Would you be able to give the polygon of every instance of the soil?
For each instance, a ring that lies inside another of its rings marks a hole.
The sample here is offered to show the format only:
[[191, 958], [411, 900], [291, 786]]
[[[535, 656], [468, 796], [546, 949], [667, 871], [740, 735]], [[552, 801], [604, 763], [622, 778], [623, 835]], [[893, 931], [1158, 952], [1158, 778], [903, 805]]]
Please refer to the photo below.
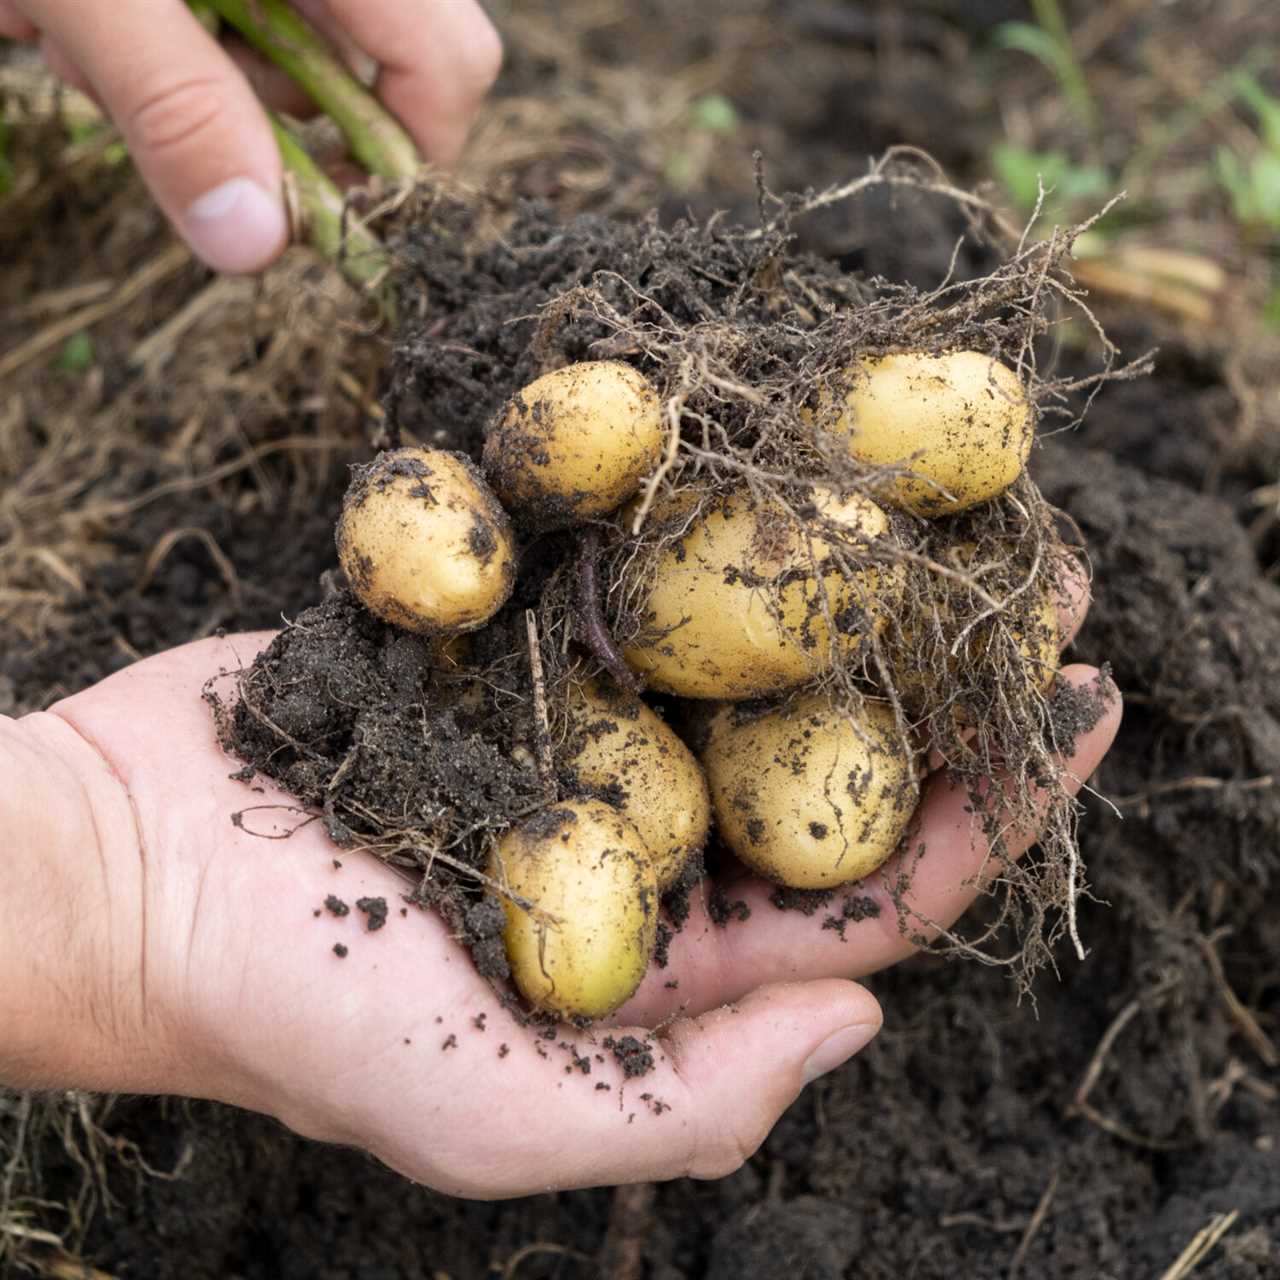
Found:
[[[1219, 1245], [1195, 1269], [1196, 1280], [1272, 1280], [1280, 1271], [1280, 916], [1268, 908], [1280, 871], [1280, 597], [1272, 579], [1277, 537], [1249, 495], [1274, 477], [1275, 441], [1231, 430], [1240, 390], [1224, 348], [1127, 310], [1103, 318], [1126, 352], [1162, 346], [1154, 377], [1104, 389], [1079, 432], [1041, 447], [1033, 463], [1040, 487], [1080, 525], [1093, 565], [1093, 610], [1075, 649], [1081, 661], [1107, 662], [1126, 700], [1125, 722], [1080, 826], [1095, 897], [1081, 911], [1088, 959], [1061, 958], [1022, 1003], [995, 969], [923, 955], [869, 981], [890, 1017], [873, 1047], [805, 1092], [742, 1171], [719, 1182], [658, 1186], [643, 1233], [643, 1273], [652, 1280], [699, 1276], [913, 1278], [1040, 1276], [1076, 1280], [1161, 1275], [1216, 1214], [1237, 1214]], [[412, 1186], [355, 1152], [315, 1146], [258, 1117], [212, 1105], [119, 1098], [94, 1114], [119, 1156], [104, 1172], [116, 1200], [91, 1216], [77, 1252], [110, 1276], [275, 1278], [596, 1277], [615, 1202], [610, 1190], [539, 1196], [497, 1205], [455, 1201]], [[288, 539], [279, 538], [280, 510], [235, 503], [248, 490], [174, 488], [93, 532], [95, 556], [76, 566], [87, 588], [64, 599], [33, 645], [25, 622], [0, 657], [0, 709], [18, 713], [88, 684], [134, 658], [210, 631], [274, 625], [320, 599], [347, 462], [367, 456], [351, 431], [348, 454], [310, 481]], [[893, 93], [862, 53], [877, 40], [859, 6], [776, 5], [781, 44], [747, 58], [740, 84], [776, 87], [744, 99], [791, 133], [785, 186], [848, 170], [849, 153], [882, 142], [923, 141], [963, 172], [975, 155], [973, 85], [955, 72], [963, 24], [923, 4], [907, 45], [910, 92]], [[934, 284], [950, 257], [953, 213], [930, 206], [919, 236], [887, 235], [884, 217], [831, 225], [806, 243], [848, 265]], [[568, 211], [622, 197], [589, 185], [585, 141], [566, 182], [542, 159], [519, 172], [530, 193], [556, 196]], [[84, 1173], [53, 1126], [35, 1144], [39, 1194], [50, 1202], [75, 1203]], [[599, 64], [645, 58], [644, 29], [672, 11], [658, 2], [586, 40]], [[198, 371], [175, 364], [148, 430], [165, 445], [179, 437], [181, 378], [199, 384]], [[357, 628], [370, 681], [412, 681], [384, 639]], [[507, 82], [512, 99], [556, 78], [555, 53], [516, 57]], [[143, 493], [171, 475], [158, 457], [112, 476], [113, 498]], [[837, 897], [812, 908], [815, 927], [859, 927], [860, 899]], [[705, 24], [679, 30], [710, 57], [735, 15], [710, 5]], [[619, 129], [617, 173], [645, 198], [659, 192]], [[717, 189], [669, 202], [752, 205], [750, 179]], [[148, 574], [148, 559], [168, 531], [203, 528], [235, 575], [232, 580], [202, 537], [181, 538]], [[525, 780], [507, 771], [497, 800], [516, 804]], [[303, 405], [307, 393], [292, 381], [279, 394]], [[323, 608], [338, 616], [350, 603], [335, 593]], [[981, 248], [960, 269], [991, 266]], [[354, 903], [371, 928], [379, 910]]]

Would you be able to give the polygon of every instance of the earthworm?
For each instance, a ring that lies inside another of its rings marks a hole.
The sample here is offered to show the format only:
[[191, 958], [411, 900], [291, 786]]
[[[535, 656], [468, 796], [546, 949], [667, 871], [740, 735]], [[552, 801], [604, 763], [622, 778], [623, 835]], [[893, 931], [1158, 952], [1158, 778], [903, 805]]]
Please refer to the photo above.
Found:
[[580, 618], [587, 646], [620, 686], [634, 694], [641, 692], [643, 686], [637, 676], [627, 665], [617, 647], [603, 614], [598, 571], [602, 547], [599, 530], [590, 526], [581, 534], [577, 578], [577, 595]]

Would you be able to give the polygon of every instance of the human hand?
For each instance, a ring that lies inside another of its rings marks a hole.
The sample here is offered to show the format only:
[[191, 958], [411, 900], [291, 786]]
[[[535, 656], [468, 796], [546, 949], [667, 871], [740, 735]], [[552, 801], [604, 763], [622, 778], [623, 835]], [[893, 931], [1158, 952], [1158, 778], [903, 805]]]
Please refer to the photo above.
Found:
[[[94, 98], [116, 123], [157, 202], [192, 249], [214, 269], [232, 274], [262, 270], [283, 251], [288, 235], [279, 151], [255, 88], [267, 104], [297, 115], [308, 115], [309, 105], [295, 85], [236, 39], [220, 46], [181, 0], [0, 0], [0, 37], [37, 41], [53, 73]], [[375, 91], [389, 111], [400, 119], [426, 160], [447, 166], [457, 161], [475, 110], [496, 77], [501, 60], [500, 39], [477, 0], [295, 0], [296, 6], [350, 62], [363, 54], [379, 64]]]
[[[564, 1028], [551, 1043], [516, 1025], [435, 913], [399, 910], [405, 883], [371, 857], [335, 850], [315, 822], [276, 842], [232, 824], [231, 814], [261, 804], [244, 822], [252, 831], [281, 833], [297, 823], [287, 797], [267, 785], [258, 796], [232, 780], [199, 691], [210, 673], [249, 662], [270, 637], [258, 634], [196, 643], [137, 664], [42, 714], [0, 724], [0, 765], [11, 783], [0, 815], [13, 839], [6, 894], [0, 897], [0, 1077], [17, 1083], [173, 1093], [215, 1098], [276, 1116], [305, 1136], [363, 1147], [405, 1174], [451, 1194], [484, 1197], [678, 1176], [721, 1177], [741, 1165], [810, 1078], [847, 1060], [875, 1035], [881, 1015], [874, 997], [850, 980], [907, 954], [893, 908], [851, 930], [847, 944], [803, 918], [766, 906], [767, 885], [750, 879], [733, 888], [757, 909], [747, 923], [718, 930], [700, 907], [673, 944], [669, 968], [654, 972], [607, 1031]], [[938, 776], [929, 784], [917, 834], [928, 850], [915, 869], [907, 904], [940, 924], [951, 923], [971, 901], [985, 849], [966, 797]], [[627, 1081], [599, 1041], [656, 1026], [653, 1072]], [[1116, 704], [1078, 743], [1068, 768], [1080, 780], [1092, 771], [1115, 735], [1120, 709]], [[327, 896], [385, 898], [392, 912], [385, 928], [367, 933], [360, 913], [314, 916]], [[1079, 685], [1097, 677], [1090, 668], [1069, 667], [1059, 677]], [[879, 872], [857, 890], [887, 902]], [[589, 1060], [589, 1076], [576, 1069], [561, 1041]]]

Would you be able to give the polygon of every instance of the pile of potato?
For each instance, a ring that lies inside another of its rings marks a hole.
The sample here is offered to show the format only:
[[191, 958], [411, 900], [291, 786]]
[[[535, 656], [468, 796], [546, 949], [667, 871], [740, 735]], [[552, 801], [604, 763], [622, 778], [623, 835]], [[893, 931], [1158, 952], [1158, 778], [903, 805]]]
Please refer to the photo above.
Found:
[[[714, 817], [720, 838], [745, 864], [782, 885], [822, 890], [857, 880], [879, 867], [897, 847], [915, 808], [920, 763], [906, 747], [889, 704], [868, 696], [856, 710], [809, 689], [872, 628], [880, 628], [901, 604], [899, 572], [884, 560], [851, 569], [833, 553], [832, 530], [846, 550], [887, 536], [890, 507], [929, 519], [965, 510], [1000, 495], [1023, 471], [1033, 436], [1032, 410], [1018, 376], [987, 355], [962, 352], [939, 355], [906, 353], [865, 360], [849, 372], [848, 394], [821, 396], [812, 416], [823, 431], [846, 441], [851, 455], [888, 476], [872, 499], [816, 487], [800, 518], [742, 491], [701, 496], [687, 486], [657, 501], [647, 518], [672, 523], [679, 533], [631, 562], [644, 628], [622, 651], [626, 664], [650, 690], [706, 702], [700, 758], [641, 699], [604, 678], [571, 687], [566, 710], [571, 729], [560, 768], [581, 790], [504, 833], [488, 873], [509, 891], [505, 939], [514, 982], [531, 1004], [564, 1016], [600, 1018], [620, 1006], [638, 987], [654, 950], [661, 895], [702, 848]], [[659, 395], [644, 376], [625, 362], [601, 361], [567, 366], [539, 378], [514, 397], [488, 431], [481, 470], [460, 454], [413, 448], [384, 453], [356, 474], [336, 532], [341, 562], [355, 593], [380, 618], [440, 643], [484, 625], [507, 601], [516, 579], [518, 527], [540, 531], [588, 524], [633, 503], [662, 460], [669, 432]], [[1038, 681], [1053, 674], [1058, 646], [1029, 640], [1023, 652]], [[919, 673], [900, 672], [895, 687], [926, 698]], [[769, 708], [742, 702], [797, 691]]]

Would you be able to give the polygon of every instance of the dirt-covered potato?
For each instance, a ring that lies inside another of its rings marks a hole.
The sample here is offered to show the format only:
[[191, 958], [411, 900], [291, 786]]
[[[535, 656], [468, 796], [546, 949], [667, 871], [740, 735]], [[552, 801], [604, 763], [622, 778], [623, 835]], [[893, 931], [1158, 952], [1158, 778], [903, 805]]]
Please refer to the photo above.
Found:
[[620, 808], [638, 830], [652, 857], [660, 890], [671, 885], [690, 858], [703, 847], [710, 823], [710, 799], [701, 767], [688, 748], [665, 722], [639, 699], [592, 681], [574, 685], [566, 699], [571, 733], [566, 759], [581, 783], [619, 797]]
[[[1063, 638], [1058, 599], [1048, 580], [1036, 586], [1028, 604], [1015, 598], [1007, 614], [982, 618], [988, 607], [964, 583], [939, 576], [933, 583], [932, 617], [927, 620], [906, 619], [901, 622], [901, 646], [888, 646], [892, 681], [906, 708], [914, 715], [926, 715], [937, 708], [937, 689], [944, 687], [953, 689], [954, 712], [959, 723], [973, 724], [975, 691], [955, 690], [967, 657], [976, 666], [998, 670], [1006, 695], [1019, 693], [1007, 683], [1014, 678], [1042, 693], [1052, 684], [1059, 667]], [[973, 543], [963, 543], [953, 548], [949, 557], [961, 570], [971, 569], [977, 549]], [[936, 656], [932, 665], [922, 654], [921, 626], [932, 628], [932, 648]], [[1000, 663], [1001, 651], [992, 644], [1004, 644], [1005, 663]], [[958, 638], [962, 649], [953, 655], [951, 648]], [[961, 640], [961, 634], [972, 620], [975, 624]], [[1018, 657], [1013, 662], [1013, 643]], [[1005, 592], [993, 588], [998, 596]]]
[[[695, 519], [684, 536], [663, 546], [649, 562], [642, 558], [631, 568], [647, 592], [642, 611], [642, 633], [624, 652], [625, 660], [657, 690], [688, 697], [736, 700], [762, 696], [807, 682], [832, 667], [834, 649], [856, 647], [869, 622], [876, 626], [897, 586], [892, 570], [867, 565], [846, 576], [833, 558], [834, 545], [820, 533], [806, 534], [781, 507], [742, 491], [715, 501]], [[889, 530], [888, 516], [873, 501], [857, 495], [844, 498], [823, 492], [815, 496], [814, 509], [845, 532], [851, 543], [866, 545]], [[833, 647], [828, 613], [835, 622], [837, 645]]]
[[825, 429], [848, 435], [851, 454], [868, 464], [908, 466], [912, 474], [892, 478], [882, 491], [885, 502], [920, 516], [931, 517], [958, 512], [1000, 495], [1020, 476], [1032, 446], [1033, 418], [1027, 395], [1017, 375], [1006, 366], [981, 353], [966, 351], [935, 356], [921, 353], [905, 353], [863, 360], [849, 371], [853, 383], [838, 411], [821, 411], [817, 420]]
[[509, 519], [473, 464], [462, 454], [416, 448], [405, 448], [381, 454], [366, 466], [358, 468], [345, 497], [336, 537], [341, 564], [356, 594], [372, 613], [409, 631], [438, 635], [458, 633], [478, 628], [506, 602], [515, 582], [516, 553]]
[[603, 1017], [621, 1005], [637, 989], [654, 949], [658, 916], [658, 890], [653, 861], [636, 828], [617, 810], [598, 800], [571, 800], [546, 809], [504, 835], [496, 850], [491, 875], [536, 908], [533, 913], [507, 900], [504, 939], [512, 976], [519, 990], [532, 1004], [564, 1016]]
[[769, 879], [794, 888], [827, 889], [862, 878], [880, 866], [894, 852], [919, 799], [914, 761], [900, 740], [888, 705], [867, 700], [854, 710], [834, 704], [824, 695], [805, 695], [790, 706], [754, 716], [739, 708], [727, 707], [712, 721], [702, 756], [720, 834], [741, 860]]
[[659, 462], [665, 437], [658, 395], [643, 374], [619, 361], [593, 361], [570, 365], [538, 378], [514, 396], [487, 434], [483, 456], [484, 470], [505, 504], [531, 525], [544, 529], [566, 526], [609, 513], [633, 495]]

